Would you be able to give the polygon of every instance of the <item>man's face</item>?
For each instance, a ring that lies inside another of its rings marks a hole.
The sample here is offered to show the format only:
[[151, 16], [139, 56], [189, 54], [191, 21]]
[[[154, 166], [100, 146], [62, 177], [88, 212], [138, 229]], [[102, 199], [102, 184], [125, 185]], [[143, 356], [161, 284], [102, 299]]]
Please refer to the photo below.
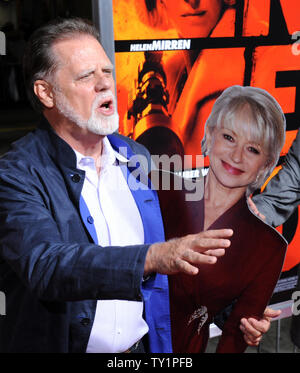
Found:
[[113, 67], [102, 47], [97, 40], [90, 36], [84, 35], [60, 41], [54, 44], [53, 51], [59, 64], [54, 76], [54, 93], [55, 105], [59, 113], [69, 121], [91, 132], [102, 135], [112, 134], [118, 127], [118, 116], [116, 108], [114, 93]]

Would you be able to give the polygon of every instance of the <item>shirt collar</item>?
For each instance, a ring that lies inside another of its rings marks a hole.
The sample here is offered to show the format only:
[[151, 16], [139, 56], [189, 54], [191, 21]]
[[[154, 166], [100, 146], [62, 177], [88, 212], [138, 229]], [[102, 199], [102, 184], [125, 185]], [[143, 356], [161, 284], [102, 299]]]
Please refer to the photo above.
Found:
[[[116, 151], [114, 150], [107, 137], [104, 137], [102, 141], [101, 167], [102, 168], [104, 168], [110, 165], [115, 165], [121, 163], [125, 163], [129, 162], [129, 159], [124, 156]], [[75, 152], [77, 163], [77, 168], [82, 169], [83, 167], [90, 166], [92, 163], [93, 167], [95, 167], [95, 163], [92, 157], [86, 156], [85, 156], [73, 148], [74, 153]]]

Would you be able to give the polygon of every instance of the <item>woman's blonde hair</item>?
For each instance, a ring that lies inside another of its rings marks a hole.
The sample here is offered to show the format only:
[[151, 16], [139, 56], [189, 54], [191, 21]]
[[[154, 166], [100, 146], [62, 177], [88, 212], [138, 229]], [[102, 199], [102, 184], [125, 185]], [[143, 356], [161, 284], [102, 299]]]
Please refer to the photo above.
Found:
[[264, 152], [268, 158], [268, 164], [264, 172], [261, 172], [256, 181], [249, 185], [247, 195], [260, 187], [271, 173], [278, 161], [280, 153], [285, 141], [285, 117], [279, 104], [267, 91], [256, 87], [244, 86], [235, 85], [226, 89], [223, 92], [214, 103], [211, 113], [206, 122], [204, 136], [201, 145], [203, 154], [208, 154], [207, 143], [207, 132], [212, 134], [215, 128], [225, 127], [234, 130], [242, 125], [242, 129], [246, 131], [248, 136], [250, 135], [251, 140], [261, 145]]

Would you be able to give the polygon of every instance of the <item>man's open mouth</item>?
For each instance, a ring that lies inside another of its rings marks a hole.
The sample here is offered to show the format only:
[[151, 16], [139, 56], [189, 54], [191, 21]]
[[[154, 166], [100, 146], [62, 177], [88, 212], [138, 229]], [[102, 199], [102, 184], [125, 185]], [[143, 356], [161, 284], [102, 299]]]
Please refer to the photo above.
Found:
[[114, 112], [114, 103], [113, 98], [109, 97], [105, 97], [107, 98], [104, 98], [100, 101], [98, 107], [97, 105], [97, 110], [101, 112], [101, 114], [106, 115], [112, 115]]

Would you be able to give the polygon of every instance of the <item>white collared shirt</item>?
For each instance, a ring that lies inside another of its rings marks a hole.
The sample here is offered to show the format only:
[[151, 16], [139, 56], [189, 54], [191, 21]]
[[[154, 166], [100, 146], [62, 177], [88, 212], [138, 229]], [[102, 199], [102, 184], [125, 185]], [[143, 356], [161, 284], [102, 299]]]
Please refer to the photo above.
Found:
[[[144, 244], [144, 233], [142, 221], [136, 204], [120, 168], [117, 162], [129, 162], [126, 158], [114, 151], [106, 136], [103, 142], [100, 171], [100, 176], [98, 176], [94, 159], [90, 157], [86, 157], [74, 150], [77, 158], [77, 168], [85, 171], [85, 178], [82, 191], [82, 196], [94, 221], [94, 225], [97, 235], [99, 246], [124, 246], [140, 244]], [[143, 303], [136, 301], [114, 300], [98, 300], [95, 316], [86, 352], [91, 353], [116, 353], [125, 351], [133, 345], [148, 332], [148, 327], [142, 316], [143, 312]]]

